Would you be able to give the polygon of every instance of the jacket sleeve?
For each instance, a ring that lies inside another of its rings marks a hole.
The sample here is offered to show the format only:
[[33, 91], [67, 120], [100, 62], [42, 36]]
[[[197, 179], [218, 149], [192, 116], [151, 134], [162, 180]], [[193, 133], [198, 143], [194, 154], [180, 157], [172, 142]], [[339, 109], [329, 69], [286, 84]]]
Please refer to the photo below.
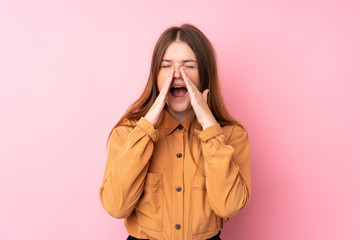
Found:
[[115, 128], [110, 137], [110, 141], [106, 165], [102, 184], [99, 190], [99, 195], [102, 206], [110, 215], [116, 218], [124, 218], [130, 215], [132, 211], [136, 208], [139, 199], [143, 191], [144, 182], [149, 166], [149, 160], [153, 153], [154, 145], [158, 138], [158, 130], [154, 128], [153, 124], [143, 117], [136, 123], [135, 127], [122, 126]]
[[250, 154], [250, 149], [248, 137], [246, 130], [238, 125], [233, 125], [231, 136], [226, 142], [223, 130], [218, 123], [209, 127], [202, 131], [195, 130], [201, 142], [202, 153], [204, 158], [204, 164], [206, 179], [206, 186], [209, 206], [217, 215], [223, 218], [228, 218], [233, 216], [243, 208], [247, 204], [250, 199], [251, 193]]

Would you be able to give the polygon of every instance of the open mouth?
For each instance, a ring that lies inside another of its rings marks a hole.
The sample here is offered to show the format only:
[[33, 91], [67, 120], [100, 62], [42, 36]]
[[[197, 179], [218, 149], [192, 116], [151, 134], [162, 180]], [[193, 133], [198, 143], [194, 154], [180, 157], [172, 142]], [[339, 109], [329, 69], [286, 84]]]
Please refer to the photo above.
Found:
[[171, 88], [170, 91], [172, 95], [173, 96], [177, 98], [180, 98], [185, 96], [187, 92], [187, 89], [185, 87], [179, 86], [175, 86]]

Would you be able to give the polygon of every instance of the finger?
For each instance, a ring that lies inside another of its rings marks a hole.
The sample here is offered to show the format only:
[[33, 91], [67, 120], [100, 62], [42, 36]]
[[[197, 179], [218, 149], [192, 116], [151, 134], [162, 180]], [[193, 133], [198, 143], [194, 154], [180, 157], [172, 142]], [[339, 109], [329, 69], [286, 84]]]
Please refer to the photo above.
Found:
[[165, 97], [167, 94], [169, 92], [173, 77], [174, 71], [172, 67], [171, 69], [170, 74], [164, 84], [162, 90], [161, 88], [160, 94]]
[[180, 69], [180, 71], [186, 85], [187, 89], [188, 90], [190, 94], [195, 94], [195, 89], [197, 89], [192, 82], [187, 76], [182, 66]]

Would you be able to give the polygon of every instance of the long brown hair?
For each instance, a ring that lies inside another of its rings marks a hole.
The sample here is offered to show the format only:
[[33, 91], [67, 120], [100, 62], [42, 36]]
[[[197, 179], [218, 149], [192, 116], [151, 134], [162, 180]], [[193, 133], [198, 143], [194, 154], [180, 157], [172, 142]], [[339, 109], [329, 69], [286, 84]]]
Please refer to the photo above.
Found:
[[[113, 130], [122, 124], [125, 119], [132, 120], [138, 120], [142, 117], [145, 116], [155, 101], [159, 93], [157, 85], [157, 79], [162, 59], [167, 48], [173, 41], [180, 41], [189, 45], [189, 46], [195, 54], [198, 65], [199, 76], [200, 80], [200, 91], [202, 92], [206, 89], [210, 89], [207, 98], [208, 105], [215, 118], [220, 125], [238, 124], [242, 127], [244, 127], [241, 123], [232, 118], [225, 106], [221, 92], [217, 68], [215, 50], [206, 36], [197, 28], [190, 24], [184, 24], [179, 27], [175, 26], [169, 28], [162, 33], [155, 46], [152, 57], [150, 72], [147, 83], [143, 92], [139, 98], [129, 107], [121, 118], [112, 129], [107, 140], [107, 146]], [[200, 125], [195, 116], [190, 123], [190, 129], [188, 133], [189, 144], [191, 141], [191, 137], [193, 134], [193, 129], [199, 128]]]

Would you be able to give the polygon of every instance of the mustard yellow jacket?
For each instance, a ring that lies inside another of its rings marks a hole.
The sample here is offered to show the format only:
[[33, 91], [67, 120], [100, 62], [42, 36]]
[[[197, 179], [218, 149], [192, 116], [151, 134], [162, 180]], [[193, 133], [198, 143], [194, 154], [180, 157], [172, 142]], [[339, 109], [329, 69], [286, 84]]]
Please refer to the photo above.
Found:
[[[139, 121], [128, 120], [124, 123], [132, 126], [119, 126], [111, 133], [108, 155], [102, 184], [99, 190], [99, 195], [102, 206], [110, 215], [116, 218], [125, 218], [125, 226], [129, 234], [137, 238], [158, 239], [206, 239], [216, 235], [226, 221], [240, 211], [250, 199], [251, 192], [250, 187], [251, 180], [250, 171], [250, 147], [246, 130], [237, 124], [221, 126], [217, 123], [203, 130], [195, 129], [190, 147], [187, 138], [190, 121], [190, 117], [181, 123], [164, 109], [164, 116], [157, 129], [143, 116]], [[199, 146], [196, 142], [196, 136], [199, 140]]]

